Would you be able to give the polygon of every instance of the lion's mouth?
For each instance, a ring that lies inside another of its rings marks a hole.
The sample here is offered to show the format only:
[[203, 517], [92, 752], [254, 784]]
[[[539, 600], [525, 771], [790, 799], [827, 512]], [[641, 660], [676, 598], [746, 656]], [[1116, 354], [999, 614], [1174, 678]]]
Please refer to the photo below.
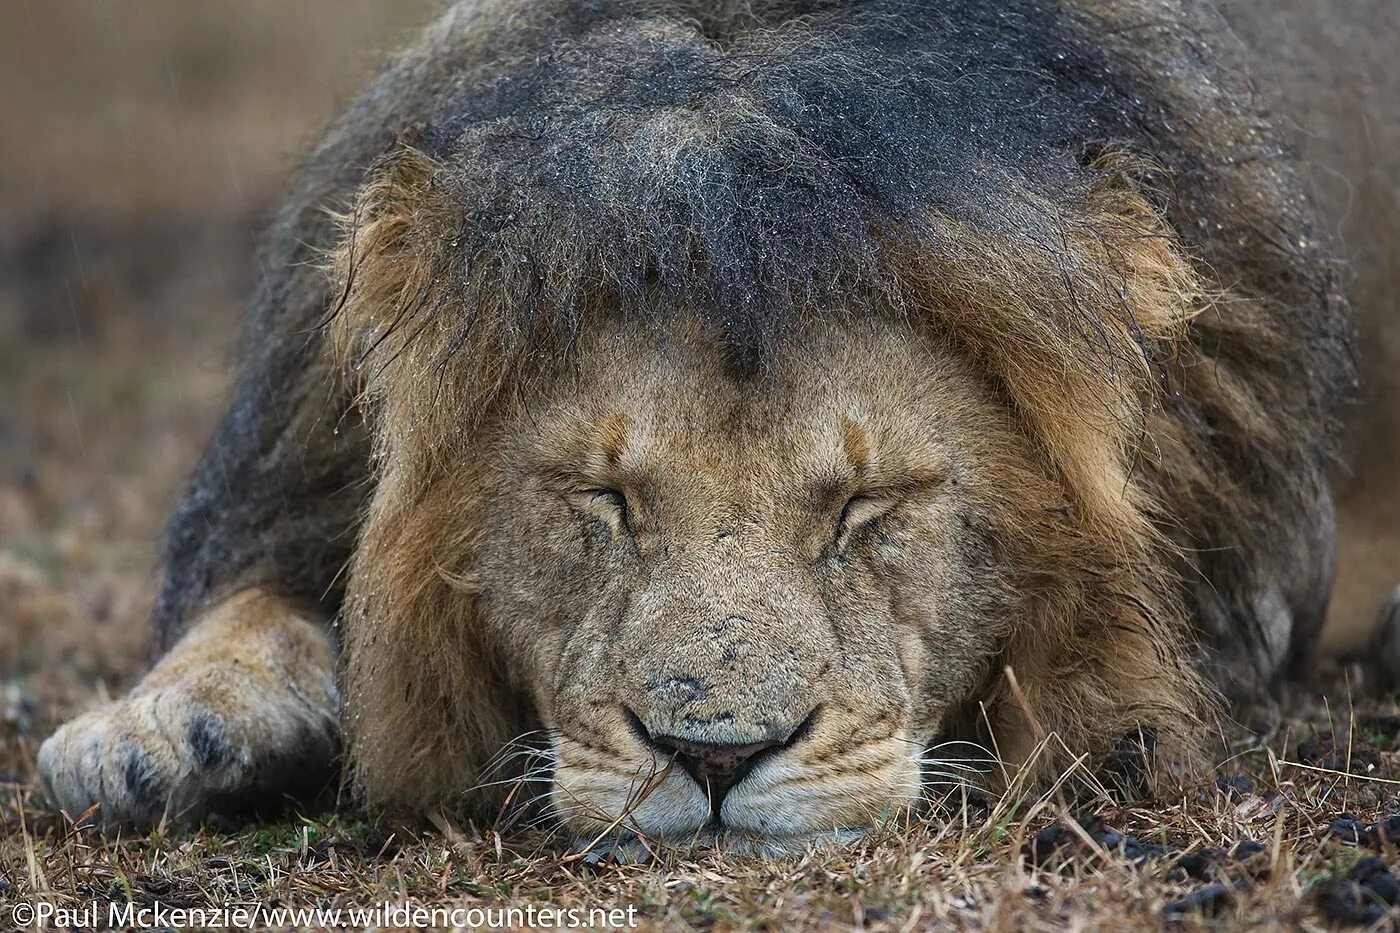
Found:
[[703, 789], [709, 803], [712, 826], [718, 830], [724, 827], [723, 804], [730, 792], [758, 767], [791, 749], [811, 733], [820, 713], [818, 706], [798, 726], [781, 737], [763, 739], [758, 741], [728, 744], [695, 740], [669, 735], [652, 735], [640, 718], [629, 709], [626, 714], [631, 731], [641, 744], [666, 763], [667, 769], [679, 766]]
[[713, 845], [732, 852], [800, 849], [827, 837], [854, 838], [884, 818], [913, 809], [922, 799], [921, 763], [902, 736], [864, 742], [835, 754], [813, 756], [796, 731], [783, 741], [734, 746], [700, 747], [652, 738], [649, 744], [634, 742], [626, 753], [610, 752], [556, 734], [554, 748], [556, 765], [549, 799], [554, 815], [591, 846], [607, 845], [609, 840], [634, 839], [642, 845]]

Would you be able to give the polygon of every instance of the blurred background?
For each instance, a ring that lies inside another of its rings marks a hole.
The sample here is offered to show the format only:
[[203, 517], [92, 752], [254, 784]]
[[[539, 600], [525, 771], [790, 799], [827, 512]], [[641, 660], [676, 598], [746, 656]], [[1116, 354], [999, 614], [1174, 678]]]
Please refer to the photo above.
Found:
[[0, 784], [31, 773], [33, 749], [54, 724], [99, 698], [120, 693], [140, 676], [150, 644], [146, 622], [155, 591], [160, 530], [220, 411], [242, 304], [259, 274], [256, 233], [271, 214], [300, 152], [373, 73], [385, 53], [432, 14], [432, 0], [8, 0], [0, 9]]
[[[5, 0], [0, 6], [0, 776], [28, 772], [35, 739], [94, 701], [126, 690], [146, 665], [160, 531], [222, 406], [242, 304], [260, 273], [256, 234], [273, 211], [299, 154], [415, 28], [428, 20], [440, 0]], [[1400, 71], [1389, 66], [1393, 42], [1365, 40], [1368, 33], [1393, 36], [1400, 23], [1395, 0], [1294, 1], [1277, 7], [1254, 0], [1227, 0], [1226, 9], [1255, 22], [1249, 29], [1269, 50], [1259, 76], [1296, 110], [1320, 195], [1344, 206], [1333, 222], [1350, 237], [1343, 252], [1380, 268], [1369, 303], [1394, 308], [1392, 238], [1355, 232], [1397, 230], [1395, 127], [1395, 112]], [[1362, 546], [1346, 550], [1335, 604], [1352, 624], [1333, 627], [1333, 640], [1344, 645], [1364, 638], [1393, 576], [1400, 535], [1400, 496], [1376, 496], [1363, 484], [1342, 498], [1342, 530]], [[1379, 330], [1363, 331], [1372, 384], [1386, 387], [1384, 417], [1369, 426], [1382, 479], [1392, 484], [1398, 380], [1376, 368], [1400, 356], [1393, 328], [1377, 316]], [[1345, 2], [1356, 4], [1349, 18], [1327, 12]]]

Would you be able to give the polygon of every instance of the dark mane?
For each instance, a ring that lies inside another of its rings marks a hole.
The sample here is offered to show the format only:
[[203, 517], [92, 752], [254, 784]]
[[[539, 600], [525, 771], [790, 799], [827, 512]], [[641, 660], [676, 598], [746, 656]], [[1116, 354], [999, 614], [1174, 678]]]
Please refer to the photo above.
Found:
[[[1122, 144], [1155, 158], [1164, 106], [1106, 59], [1100, 42], [1055, 4], [960, 2], [934, 16], [908, 0], [870, 0], [860, 3], [765, 4], [728, 27], [652, 3], [578, 3], [559, 23], [435, 90], [409, 143], [438, 165], [433, 184], [452, 211], [451, 228], [440, 231], [440, 282], [424, 312], [462, 314], [463, 340], [478, 308], [506, 308], [520, 334], [547, 326], [574, 331], [587, 308], [604, 304], [643, 318], [660, 306], [691, 307], [714, 318], [744, 354], [761, 355], [794, 314], [849, 307], [862, 294], [904, 304], [892, 275], [891, 244], [913, 243], [956, 260], [965, 243], [949, 230], [970, 228], [1024, 256], [1055, 257], [1062, 249], [1065, 220], [1017, 193], [1029, 190], [1052, 204], [1076, 203], [1097, 180], [1093, 164], [1102, 147]], [[1094, 321], [1083, 321], [1091, 352]]]
[[[926, 318], [982, 365], [1078, 499], [1096, 532], [1141, 547], [1162, 527], [1188, 548], [1211, 547], [1182, 574], [1214, 583], [1196, 596], [1233, 631], [1252, 625], [1255, 612], [1226, 578], [1252, 578], [1280, 539], [1279, 515], [1311, 514], [1331, 447], [1336, 406], [1351, 388], [1347, 316], [1332, 260], [1294, 176], [1293, 162], [1252, 95], [1228, 30], [1208, 3], [1088, 0], [838, 0], [728, 2], [540, 0], [503, 14], [489, 4], [453, 7], [353, 105], [310, 158], [273, 233], [267, 264], [276, 271], [257, 297], [247, 364], [224, 435], [242, 438], [233, 448], [212, 447], [175, 522], [161, 615], [169, 632], [225, 578], [266, 564], [296, 593], [339, 608], [338, 570], [349, 557], [374, 479], [364, 455], [375, 412], [354, 398], [459, 377], [492, 383], [557, 358], [593, 314], [624, 315], [644, 328], [682, 310], [705, 316], [749, 373], [808, 315], [904, 314]], [[308, 401], [330, 383], [340, 392], [289, 441], [265, 374], [301, 370]], [[449, 390], [395, 416], [420, 420], [419, 437], [463, 429], [475, 398]], [[288, 443], [325, 451], [292, 486], [269, 466]], [[283, 510], [281, 503], [333, 495], [360, 507]], [[330, 317], [339, 358], [329, 359], [319, 327]], [[231, 530], [224, 541], [203, 536], [213, 514]], [[286, 534], [240, 520], [275, 513]], [[242, 476], [241, 504], [229, 501], [226, 476]]]

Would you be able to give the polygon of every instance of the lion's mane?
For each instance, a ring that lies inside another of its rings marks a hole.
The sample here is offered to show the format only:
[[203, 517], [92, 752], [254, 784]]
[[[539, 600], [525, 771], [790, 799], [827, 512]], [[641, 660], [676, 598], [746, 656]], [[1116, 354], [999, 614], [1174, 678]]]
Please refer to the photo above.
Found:
[[[334, 285], [319, 293], [333, 336], [332, 366], [373, 427], [377, 481], [344, 604], [349, 746], [359, 781], [373, 799], [421, 799], [461, 785], [522, 723], [522, 701], [508, 692], [498, 650], [473, 639], [471, 583], [437, 572], [443, 527], [470, 554], [471, 490], [438, 469], [469, 451], [474, 421], [503, 387], [567, 356], [577, 335], [603, 314], [658, 328], [678, 308], [704, 316], [722, 331], [735, 372], [761, 379], [766, 356], [808, 318], [890, 314], [929, 322], [982, 370], [1070, 495], [1070, 512], [1027, 524], [1015, 545], [1035, 555], [1044, 575], [1004, 656], [1026, 685], [1040, 725], [1081, 746], [1142, 720], [1181, 735], [1201, 709], [1188, 647], [1198, 635], [1246, 668], [1277, 666], [1258, 601], [1290, 573], [1299, 515], [1313, 515], [1332, 446], [1336, 405], [1350, 385], [1346, 310], [1285, 152], [1251, 94], [1226, 31], [1204, 4], [1029, 0], [698, 3], [616, 2], [465, 4], [450, 11], [356, 105], [315, 155], [283, 224], [311, 248], [333, 252]], [[1048, 524], [1082, 542], [1071, 554], [1045, 545]], [[1009, 708], [1011, 686], [997, 678], [985, 700]], [[345, 208], [335, 226], [315, 212], [336, 197]], [[1129, 633], [1105, 648], [1103, 625]]]

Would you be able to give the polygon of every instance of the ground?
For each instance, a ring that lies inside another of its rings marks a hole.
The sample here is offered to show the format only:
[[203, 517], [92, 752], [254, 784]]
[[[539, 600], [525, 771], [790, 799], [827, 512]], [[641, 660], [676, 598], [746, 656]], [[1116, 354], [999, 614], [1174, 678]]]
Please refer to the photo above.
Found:
[[374, 66], [375, 53], [424, 15], [424, 3], [359, 0], [31, 0], [6, 6], [0, 28], [0, 536], [0, 929], [25, 919], [14, 907], [104, 905], [370, 907], [385, 901], [469, 907], [632, 907], [639, 926], [652, 928], [1113, 929], [1183, 925], [1322, 927], [1348, 919], [1385, 926], [1384, 903], [1400, 893], [1384, 865], [1398, 864], [1383, 820], [1400, 810], [1400, 723], [1394, 703], [1361, 699], [1338, 671], [1288, 698], [1287, 709], [1249, 724], [1223, 724], [1215, 767], [1190, 781], [1164, 777], [1155, 796], [1129, 804], [1054, 794], [992, 802], [958, 796], [924, 820], [888, 825], [854, 848], [768, 863], [692, 853], [657, 866], [589, 864], [547, 831], [444, 825], [431, 830], [371, 823], [348, 804], [294, 811], [277, 823], [103, 838], [82, 816], [49, 813], [34, 783], [34, 752], [56, 723], [131, 686], [145, 666], [158, 532], [220, 408], [240, 304], [259, 272], [253, 234], [273, 206], [296, 152]]

